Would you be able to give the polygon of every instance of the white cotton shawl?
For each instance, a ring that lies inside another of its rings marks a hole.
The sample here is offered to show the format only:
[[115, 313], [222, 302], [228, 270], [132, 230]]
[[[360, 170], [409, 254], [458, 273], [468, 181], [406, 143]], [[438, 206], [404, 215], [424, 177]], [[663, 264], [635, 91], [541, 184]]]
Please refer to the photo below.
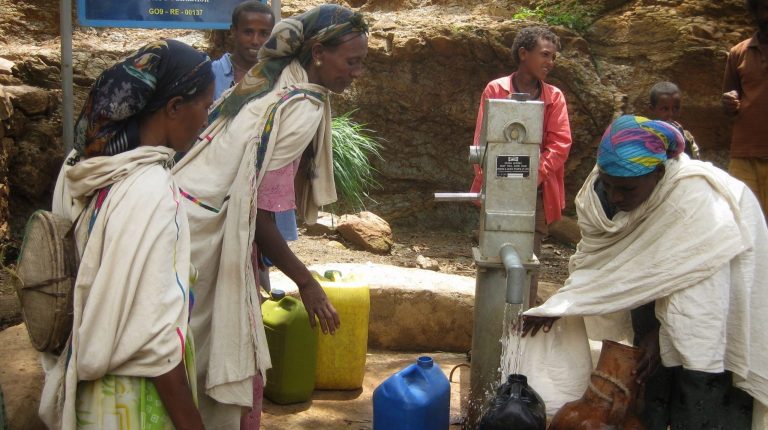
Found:
[[[187, 336], [189, 260], [190, 251], [189, 232], [183, 207], [178, 203], [181, 196], [166, 166], [171, 163], [174, 152], [168, 148], [143, 146], [114, 156], [88, 158], [73, 166], [63, 166], [56, 189], [54, 208], [58, 214], [76, 219], [80, 211], [71, 209], [89, 207], [78, 222], [77, 235], [82, 257], [77, 277], [73, 305], [73, 327], [69, 364], [64, 353], [58, 358], [46, 357], [49, 362], [40, 410], [41, 416], [50, 428], [76, 429], [75, 399], [78, 381], [98, 379], [108, 374], [141, 377], [154, 377], [167, 373], [183, 359], [183, 340]], [[110, 185], [110, 189], [88, 235], [93, 207], [92, 197], [97, 190]]]
[[[191, 322], [196, 341], [199, 385], [209, 397], [221, 404], [248, 407], [252, 405], [252, 378], [258, 371], [264, 374], [271, 365], [261, 314], [251, 257], [256, 225], [256, 191], [266, 171], [282, 167], [299, 157], [310, 142], [275, 143], [278, 132], [283, 136], [310, 124], [318, 124], [312, 143], [315, 155], [315, 175], [310, 181], [305, 198], [297, 202], [300, 210], [308, 220], [316, 219], [317, 207], [335, 201], [330, 134], [330, 107], [326, 88], [307, 83], [306, 71], [295, 60], [282, 73], [273, 91], [249, 103], [230, 121], [219, 118], [203, 132], [201, 141], [174, 167], [173, 173], [182, 190], [190, 196], [185, 199], [192, 233], [192, 260], [200, 275], [194, 288], [196, 303]], [[281, 123], [281, 113], [286, 106], [300, 101], [320, 119], [307, 118], [306, 123]], [[278, 106], [261, 170], [256, 170], [257, 151], [268, 115], [274, 106]], [[219, 427], [218, 411], [208, 409], [207, 400], [201, 397], [201, 409], [208, 427]], [[308, 89], [325, 96], [323, 100], [300, 94], [285, 98], [291, 89]]]
[[680, 159], [667, 160], [665, 175], [646, 202], [632, 212], [620, 212], [612, 219], [608, 219], [594, 190], [597, 170], [593, 171], [578, 194], [576, 204], [582, 238], [570, 263], [571, 274], [561, 289], [541, 306], [526, 311], [527, 315], [550, 316], [587, 316], [602, 315], [625, 311], [696, 285], [718, 273], [725, 265], [730, 265], [730, 302], [728, 307], [725, 355], [725, 367], [733, 372], [735, 383], [762, 403], [768, 405], [768, 357], [764, 348], [768, 339], [768, 292], [763, 284], [768, 277], [768, 266], [763, 261], [768, 250], [768, 232], [755, 197], [744, 184], [708, 163], [693, 161], [681, 155]]

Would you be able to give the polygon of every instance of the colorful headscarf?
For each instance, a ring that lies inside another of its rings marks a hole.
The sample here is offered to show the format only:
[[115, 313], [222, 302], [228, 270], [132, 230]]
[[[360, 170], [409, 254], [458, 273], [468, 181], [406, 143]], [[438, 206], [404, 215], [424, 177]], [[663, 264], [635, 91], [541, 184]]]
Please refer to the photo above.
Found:
[[261, 48], [259, 52], [259, 62], [251, 68], [222, 103], [209, 115], [209, 121], [213, 121], [219, 114], [228, 119], [237, 114], [245, 104], [271, 91], [284, 68], [294, 59], [298, 59], [304, 67], [311, 61], [311, 48], [316, 43], [328, 43], [351, 33], [367, 34], [368, 27], [361, 14], [335, 4], [326, 4], [314, 8], [302, 14], [281, 20], [274, 28], [270, 37]]
[[655, 170], [657, 166], [668, 159], [677, 157], [685, 149], [685, 141], [681, 133], [673, 126], [663, 121], [651, 120], [645, 117], [630, 115], [624, 115], [615, 120], [604, 133], [598, 148], [597, 163], [600, 170], [607, 175], [619, 177], [635, 177], [645, 175]]
[[91, 90], [75, 126], [74, 147], [78, 153], [87, 157], [116, 154], [135, 148], [139, 144], [138, 121], [140, 116], [158, 110], [174, 97], [190, 98], [205, 90], [214, 78], [210, 61], [207, 55], [179, 41], [169, 39], [148, 44], [130, 56], [101, 73]]

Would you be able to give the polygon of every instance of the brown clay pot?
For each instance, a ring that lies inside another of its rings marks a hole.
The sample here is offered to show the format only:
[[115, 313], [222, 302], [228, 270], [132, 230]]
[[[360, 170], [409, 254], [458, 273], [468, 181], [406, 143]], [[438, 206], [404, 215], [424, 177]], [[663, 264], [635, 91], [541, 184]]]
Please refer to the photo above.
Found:
[[644, 430], [643, 426], [635, 412], [635, 406], [639, 388], [632, 374], [640, 355], [640, 349], [604, 339], [598, 363], [590, 378], [590, 384], [581, 398], [564, 405], [553, 418], [548, 430]]

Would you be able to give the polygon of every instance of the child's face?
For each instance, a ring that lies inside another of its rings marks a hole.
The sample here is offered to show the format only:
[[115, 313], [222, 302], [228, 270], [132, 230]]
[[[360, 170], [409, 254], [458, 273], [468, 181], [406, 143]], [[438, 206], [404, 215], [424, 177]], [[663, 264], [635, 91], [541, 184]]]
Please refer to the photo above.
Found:
[[651, 113], [652, 119], [667, 121], [677, 121], [681, 107], [681, 102], [680, 93], [674, 94], [663, 94], [658, 97], [656, 105], [651, 107]]
[[551, 41], [540, 38], [533, 50], [529, 51], [524, 48], [520, 48], [518, 55], [520, 60], [519, 69], [524, 69], [529, 73], [539, 80], [543, 81], [554, 68], [557, 54], [557, 46]]

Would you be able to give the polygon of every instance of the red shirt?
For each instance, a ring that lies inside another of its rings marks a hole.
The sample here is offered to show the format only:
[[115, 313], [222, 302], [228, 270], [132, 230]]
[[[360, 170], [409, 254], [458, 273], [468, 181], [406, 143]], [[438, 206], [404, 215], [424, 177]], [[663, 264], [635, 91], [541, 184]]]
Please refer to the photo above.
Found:
[[[541, 81], [542, 89], [540, 99], [545, 103], [543, 128], [544, 132], [541, 148], [538, 176], [538, 183], [541, 188], [546, 221], [548, 225], [561, 218], [561, 211], [565, 206], [564, 168], [572, 142], [566, 102], [563, 92], [554, 86]], [[482, 94], [477, 119], [473, 145], [479, 145], [480, 133], [483, 119], [484, 99], [505, 99], [511, 92], [513, 75], [494, 80], [487, 84]], [[475, 175], [470, 191], [478, 193], [481, 189], [483, 181], [482, 171], [480, 165], [474, 165]]]

